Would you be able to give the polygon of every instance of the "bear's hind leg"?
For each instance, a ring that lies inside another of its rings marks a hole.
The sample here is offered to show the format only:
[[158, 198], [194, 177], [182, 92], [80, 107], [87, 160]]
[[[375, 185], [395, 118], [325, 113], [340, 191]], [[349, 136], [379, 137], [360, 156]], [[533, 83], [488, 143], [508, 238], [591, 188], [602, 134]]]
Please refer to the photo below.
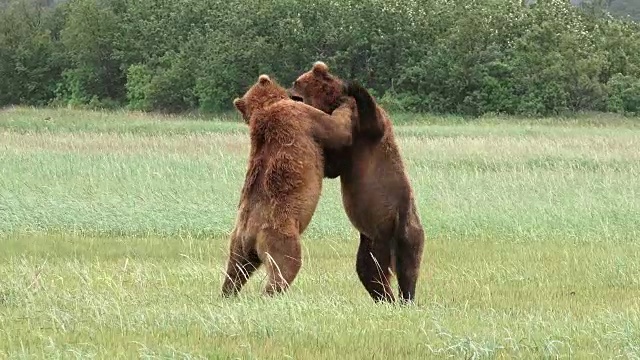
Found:
[[410, 223], [407, 227], [405, 232], [406, 236], [400, 237], [397, 243], [396, 260], [398, 285], [401, 299], [406, 302], [413, 302], [415, 298], [416, 284], [419, 276], [424, 244], [424, 232], [420, 224]]
[[360, 280], [370, 295], [376, 302], [381, 301], [395, 302], [395, 298], [389, 280], [391, 276], [389, 269], [391, 257], [390, 249], [388, 244], [373, 240], [361, 233], [360, 236], [360, 243], [357, 255], [356, 269]]
[[237, 294], [246, 283], [250, 277], [261, 264], [261, 261], [255, 249], [252, 248], [247, 250], [243, 249], [240, 239], [234, 236], [231, 241], [230, 248], [230, 252], [225, 275], [225, 279], [222, 286], [222, 292], [223, 296], [228, 297]]
[[300, 270], [302, 263], [302, 253], [300, 239], [297, 229], [286, 229], [289, 231], [277, 231], [273, 229], [265, 229], [259, 234], [257, 243], [258, 253], [262, 261], [265, 265], [268, 277], [268, 281], [264, 289], [264, 294], [271, 296], [286, 291], [292, 283]]

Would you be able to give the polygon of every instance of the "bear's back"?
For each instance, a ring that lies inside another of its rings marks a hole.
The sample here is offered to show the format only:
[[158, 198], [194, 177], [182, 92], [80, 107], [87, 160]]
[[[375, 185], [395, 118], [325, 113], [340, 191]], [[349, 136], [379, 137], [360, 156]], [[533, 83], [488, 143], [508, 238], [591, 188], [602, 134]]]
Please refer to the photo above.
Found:
[[252, 145], [252, 167], [269, 196], [282, 196], [293, 195], [307, 186], [316, 187], [318, 182], [322, 182], [323, 172], [323, 158], [322, 149], [314, 140], [308, 128], [311, 120], [300, 118], [308, 115], [299, 108], [300, 103], [287, 100], [282, 100], [262, 110], [252, 121], [251, 131]]

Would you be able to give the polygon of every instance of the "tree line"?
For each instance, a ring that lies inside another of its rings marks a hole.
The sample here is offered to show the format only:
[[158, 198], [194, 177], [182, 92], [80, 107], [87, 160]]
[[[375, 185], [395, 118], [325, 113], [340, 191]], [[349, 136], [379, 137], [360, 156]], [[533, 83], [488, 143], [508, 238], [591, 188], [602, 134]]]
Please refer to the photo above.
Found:
[[361, 81], [389, 110], [478, 115], [489, 113], [529, 115], [551, 115], [571, 112], [598, 111], [640, 114], [640, 23], [614, 18], [593, 7], [575, 7], [567, 0], [539, 0], [530, 5], [521, 0], [280, 0], [265, 1], [253, 0], [71, 0], [54, 4], [49, 0], [0, 0], [0, 105], [17, 104], [40, 106], [80, 106], [174, 112], [195, 110], [214, 112], [230, 109], [232, 99], [245, 91], [261, 73], [268, 73], [286, 86], [318, 59], [326, 62], [339, 77]]

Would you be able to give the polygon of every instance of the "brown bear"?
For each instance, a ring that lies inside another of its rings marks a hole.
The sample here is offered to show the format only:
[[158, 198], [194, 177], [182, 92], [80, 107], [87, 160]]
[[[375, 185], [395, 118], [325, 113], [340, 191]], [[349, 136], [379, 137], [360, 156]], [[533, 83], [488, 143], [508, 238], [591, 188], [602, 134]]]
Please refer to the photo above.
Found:
[[353, 97], [356, 101], [359, 119], [355, 127], [352, 145], [345, 149], [325, 149], [326, 176], [340, 176], [343, 204], [349, 219], [360, 233], [360, 242], [357, 254], [356, 268], [359, 278], [370, 295], [377, 301], [396, 301], [389, 283], [390, 268], [396, 273], [400, 295], [403, 300], [413, 302], [415, 298], [416, 284], [419, 274], [424, 244], [424, 233], [415, 203], [412, 188], [403, 164], [402, 158], [394, 137], [391, 121], [386, 113], [363, 87], [353, 82], [348, 84], [329, 72], [327, 65], [316, 61], [311, 70], [299, 76], [288, 91], [291, 97], [321, 110], [329, 114], [340, 105], [340, 100], [345, 95]]
[[300, 238], [301, 233], [306, 229], [315, 211], [321, 191], [324, 172], [323, 148], [334, 149], [350, 145], [352, 137], [352, 114], [356, 112], [354, 101], [345, 98], [343, 104], [330, 115], [312, 107], [289, 99], [286, 90], [266, 75], [260, 75], [258, 81], [240, 98], [236, 98], [233, 103], [249, 126], [251, 145], [245, 181], [241, 192], [236, 223], [230, 238], [229, 255], [225, 279], [222, 286], [223, 297], [237, 294], [251, 275], [261, 264], [265, 264], [268, 280], [264, 293], [270, 295], [285, 291], [295, 278], [302, 265]]

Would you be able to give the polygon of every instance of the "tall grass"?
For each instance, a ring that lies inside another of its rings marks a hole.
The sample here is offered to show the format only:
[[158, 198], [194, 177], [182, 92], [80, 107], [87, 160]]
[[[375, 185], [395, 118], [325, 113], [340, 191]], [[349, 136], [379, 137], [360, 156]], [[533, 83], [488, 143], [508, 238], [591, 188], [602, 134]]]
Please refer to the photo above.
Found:
[[304, 265], [290, 292], [278, 298], [264, 299], [259, 295], [265, 274], [258, 273], [237, 299], [222, 300], [219, 295], [229, 232], [232, 228], [248, 152], [247, 130], [242, 122], [206, 121], [184, 118], [166, 119], [140, 114], [14, 109], [0, 115], [0, 198], [0, 357], [92, 357], [325, 358], [526, 357], [640, 357], [640, 248], [640, 129], [632, 121], [589, 126], [579, 122], [547, 121], [541, 124], [495, 119], [449, 124], [442, 119], [396, 125], [398, 140], [413, 186], [427, 238], [417, 305], [406, 307], [372, 304], [354, 273], [357, 235], [343, 212], [337, 180], [325, 180], [321, 203], [304, 237]]

